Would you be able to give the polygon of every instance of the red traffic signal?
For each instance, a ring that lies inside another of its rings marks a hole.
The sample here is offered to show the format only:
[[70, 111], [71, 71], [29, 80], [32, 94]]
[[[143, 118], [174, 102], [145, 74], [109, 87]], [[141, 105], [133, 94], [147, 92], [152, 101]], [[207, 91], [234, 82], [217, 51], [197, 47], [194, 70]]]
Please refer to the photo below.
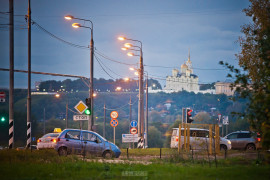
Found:
[[187, 115], [187, 123], [190, 123], [194, 121], [192, 118], [192, 114], [190, 113], [192, 113], [192, 109], [187, 109], [186, 113], [187, 111], [186, 117]]

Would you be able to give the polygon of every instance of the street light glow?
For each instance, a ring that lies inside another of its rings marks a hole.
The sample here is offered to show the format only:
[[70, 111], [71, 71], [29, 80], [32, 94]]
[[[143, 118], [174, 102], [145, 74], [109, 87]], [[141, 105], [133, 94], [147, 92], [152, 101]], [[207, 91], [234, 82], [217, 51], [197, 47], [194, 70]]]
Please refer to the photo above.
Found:
[[137, 70], [136, 72], [133, 73], [137, 76], [139, 75], [138, 71]]
[[129, 48], [125, 47], [120, 48], [125, 51], [128, 50], [128, 49]]
[[65, 18], [65, 19], [70, 20], [74, 19], [74, 17], [70, 15], [66, 15]]
[[126, 81], [129, 81], [129, 78], [127, 77], [123, 79]]
[[128, 48], [132, 47], [133, 45], [129, 43], [125, 43], [124, 46]]
[[118, 40], [122, 41], [126, 40], [126, 38], [122, 36], [120, 36], [119, 35]]
[[58, 98], [60, 97], [60, 94], [55, 94], [55, 97]]
[[130, 67], [129, 70], [134, 71], [135, 69], [136, 68]]
[[118, 87], [114, 90], [119, 91], [123, 88], [119, 87]]
[[130, 56], [134, 56], [134, 53], [130, 52], [128, 52], [127, 55]]
[[78, 28], [82, 26], [78, 23], [74, 23], [71, 25], [75, 28]]

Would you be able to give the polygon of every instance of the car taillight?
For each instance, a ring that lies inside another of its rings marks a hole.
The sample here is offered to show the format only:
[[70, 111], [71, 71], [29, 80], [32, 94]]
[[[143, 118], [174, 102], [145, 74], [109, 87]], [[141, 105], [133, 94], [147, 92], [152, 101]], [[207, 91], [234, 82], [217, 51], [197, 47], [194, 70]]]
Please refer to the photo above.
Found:
[[37, 141], [38, 143], [42, 141], [40, 140], [39, 138]]
[[176, 136], [176, 140], [178, 143], [178, 136]]
[[259, 142], [261, 141], [261, 138], [256, 138], [256, 141]]
[[57, 141], [57, 139], [51, 139], [52, 142], [56, 143]]

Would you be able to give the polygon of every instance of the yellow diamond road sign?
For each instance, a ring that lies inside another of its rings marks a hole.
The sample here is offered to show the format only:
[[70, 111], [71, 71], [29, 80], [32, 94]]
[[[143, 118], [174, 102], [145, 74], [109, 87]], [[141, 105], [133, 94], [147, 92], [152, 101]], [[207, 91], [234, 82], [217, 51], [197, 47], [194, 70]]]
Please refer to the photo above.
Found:
[[82, 102], [84, 101], [79, 101], [79, 102], [74, 108], [81, 114], [89, 107]]

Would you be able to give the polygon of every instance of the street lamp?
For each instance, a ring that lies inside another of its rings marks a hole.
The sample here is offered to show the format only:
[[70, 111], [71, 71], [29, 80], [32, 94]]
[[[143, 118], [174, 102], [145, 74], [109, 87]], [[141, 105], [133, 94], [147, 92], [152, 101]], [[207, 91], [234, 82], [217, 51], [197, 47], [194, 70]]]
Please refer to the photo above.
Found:
[[[138, 142], [138, 148], [143, 148], [144, 136], [144, 130], [143, 132], [144, 126], [144, 97], [143, 82], [144, 76], [143, 78], [144, 73], [143, 60], [142, 43], [141, 41], [128, 38], [124, 37], [125, 36], [121, 36], [117, 38], [119, 39], [118, 40], [122, 41], [126, 40], [136, 42], [140, 44], [140, 46], [135, 46], [129, 43], [125, 43], [125, 47], [129, 48], [132, 47], [139, 48], [139, 50], [134, 49], [130, 49], [130, 50], [139, 51], [140, 53], [140, 60], [139, 77], [139, 94], [138, 113], [138, 135], [140, 138]], [[130, 52], [126, 55], [131, 56], [138, 56], [131, 52]]]
[[70, 20], [74, 19], [79, 20], [86, 21], [91, 23], [91, 25], [90, 27], [81, 25], [82, 24], [77, 23], [73, 23], [72, 26], [75, 28], [81, 28], [79, 27], [87, 28], [91, 30], [90, 50], [90, 78], [89, 93], [89, 97], [91, 100], [91, 113], [90, 118], [88, 122], [88, 130], [93, 130], [94, 120], [94, 118], [93, 113], [94, 115], [93, 108], [94, 105], [93, 100], [94, 100], [93, 97], [94, 93], [93, 92], [93, 78], [94, 64], [93, 59], [94, 53], [94, 49], [93, 32], [93, 22], [91, 20], [85, 19], [77, 18], [71, 15], [67, 15], [66, 14], [65, 19]]

